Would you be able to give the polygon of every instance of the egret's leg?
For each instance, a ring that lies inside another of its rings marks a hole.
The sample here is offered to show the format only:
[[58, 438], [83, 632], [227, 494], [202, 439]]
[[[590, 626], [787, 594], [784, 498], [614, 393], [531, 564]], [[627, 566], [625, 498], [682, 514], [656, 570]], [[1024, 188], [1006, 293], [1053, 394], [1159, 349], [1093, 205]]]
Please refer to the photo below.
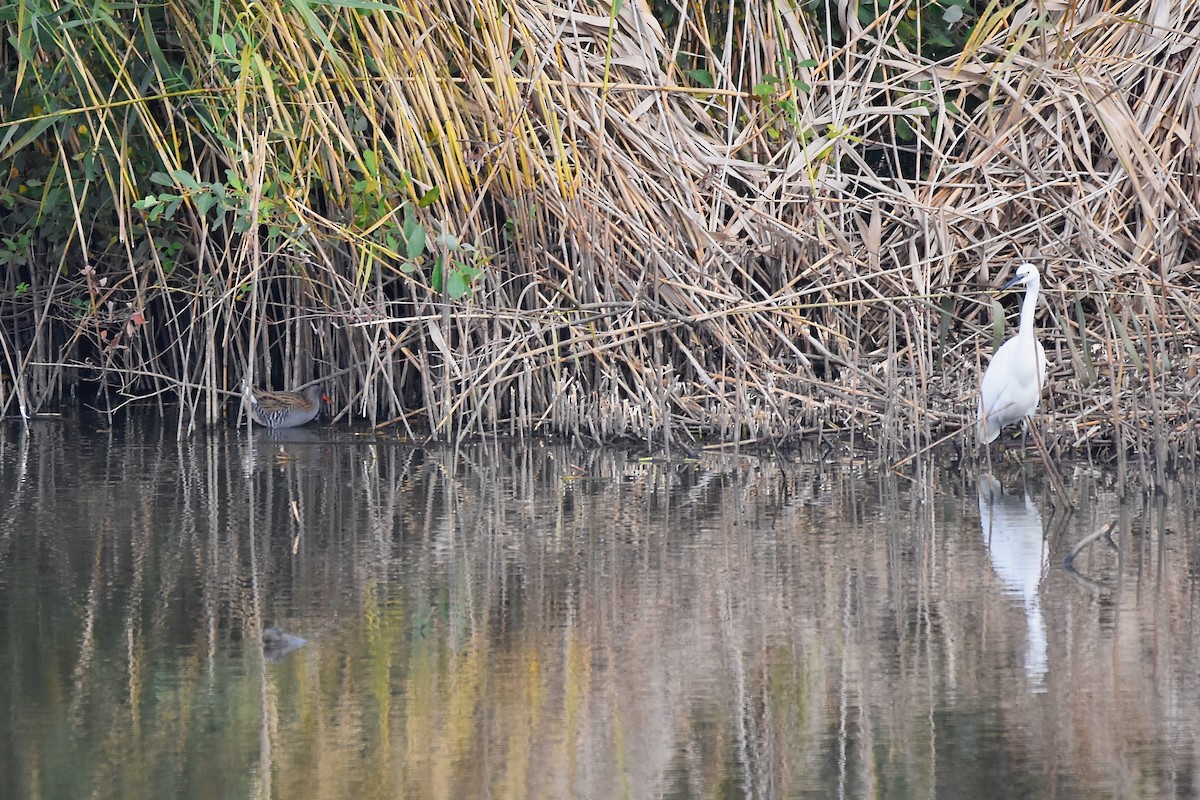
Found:
[[1026, 417], [1022, 421], [1022, 439], [1020, 453], [1020, 463], [1022, 470], [1023, 480], [1028, 482], [1029, 466], [1025, 460], [1025, 456], [1027, 451], [1027, 439], [1029, 428], [1028, 419], [1030, 418]]
[[[976, 421], [971, 430], [974, 435], [975, 447], [974, 455], [978, 464], [980, 444], [984, 451], [984, 457], [990, 465], [990, 449], [986, 440], [986, 425], [982, 418]], [[965, 439], [966, 429], [964, 429], [964, 437]]]
[[991, 447], [990, 442], [984, 441], [984, 446], [987, 464], [988, 474], [992, 473], [991, 451]]

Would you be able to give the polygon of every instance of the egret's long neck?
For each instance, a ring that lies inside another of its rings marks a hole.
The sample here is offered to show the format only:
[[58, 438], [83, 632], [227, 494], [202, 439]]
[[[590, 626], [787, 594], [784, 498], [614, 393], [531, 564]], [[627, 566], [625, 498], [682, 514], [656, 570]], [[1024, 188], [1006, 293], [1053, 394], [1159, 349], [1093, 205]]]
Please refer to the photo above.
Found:
[[1034, 319], [1040, 288], [1040, 279], [1035, 275], [1027, 284], [1025, 296], [1022, 305], [1020, 315], [1018, 336], [1027, 339], [1033, 339]]

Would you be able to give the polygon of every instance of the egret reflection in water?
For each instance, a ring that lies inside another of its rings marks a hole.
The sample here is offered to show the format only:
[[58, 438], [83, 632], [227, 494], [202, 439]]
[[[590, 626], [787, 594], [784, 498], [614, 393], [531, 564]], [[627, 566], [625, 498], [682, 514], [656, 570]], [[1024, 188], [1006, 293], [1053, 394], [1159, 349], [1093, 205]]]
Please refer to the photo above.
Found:
[[983, 537], [994, 570], [1008, 592], [1021, 596], [1028, 626], [1025, 662], [1026, 675], [1033, 684], [1041, 684], [1047, 670], [1047, 638], [1045, 622], [1040, 605], [1039, 587], [1048, 562], [1048, 555], [1040, 512], [1026, 493], [1021, 498], [1004, 494], [1000, 483], [989, 473], [979, 478], [979, 505]]

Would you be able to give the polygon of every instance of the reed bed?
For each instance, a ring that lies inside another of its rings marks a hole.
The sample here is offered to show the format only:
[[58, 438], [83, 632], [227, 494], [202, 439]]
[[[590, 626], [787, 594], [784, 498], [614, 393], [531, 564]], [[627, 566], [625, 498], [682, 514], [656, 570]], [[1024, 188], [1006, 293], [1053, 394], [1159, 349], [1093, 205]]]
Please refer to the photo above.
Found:
[[969, 444], [980, 368], [1014, 320], [1015, 300], [991, 293], [1022, 259], [1039, 264], [1045, 288], [1037, 324], [1052, 366], [1038, 427], [1050, 455], [1083, 454], [1158, 471], [1195, 460], [1196, 349], [1200, 346], [1196, 137], [1200, 71], [1200, 7], [1147, 1], [1049, 3], [900, 2], [865, 13], [818, 0], [791, 8], [755, 0], [741, 7], [633, 3], [493, 4], [484, 0], [392, 6], [369, 1], [167, 4], [83, 9], [31, 3], [20, 20], [1, 18], [6, 118], [0, 124], [0, 260], [0, 411], [30, 415], [93, 388], [106, 411], [148, 401], [180, 405], [180, 432], [225, 418], [245, 383], [281, 388], [324, 379], [339, 419], [361, 419], [454, 440], [481, 435], [561, 435], [587, 440], [778, 442], [809, 436], [846, 437], [901, 460], [948, 438]]

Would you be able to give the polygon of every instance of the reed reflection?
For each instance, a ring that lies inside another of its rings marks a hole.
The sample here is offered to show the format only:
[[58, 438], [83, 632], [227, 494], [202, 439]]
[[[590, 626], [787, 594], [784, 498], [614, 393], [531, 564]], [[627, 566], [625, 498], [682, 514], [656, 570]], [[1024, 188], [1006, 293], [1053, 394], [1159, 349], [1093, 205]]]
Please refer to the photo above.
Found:
[[[1106, 546], [1081, 553], [1078, 566], [1112, 589], [1093, 593], [1047, 565], [1048, 553], [1122, 511], [1108, 486], [1095, 491], [1074, 518], [1054, 518], [1045, 544], [1037, 496], [1006, 497], [994, 482], [932, 464], [912, 482], [859, 465], [730, 453], [648, 462], [629, 452], [548, 445], [435, 447], [318, 427], [295, 439], [231, 431], [182, 444], [156, 428], [132, 426], [100, 435], [50, 428], [0, 429], [0, 704], [10, 733], [0, 737], [0, 797], [138, 797], [373, 798], [726, 796], [731, 797], [1116, 797], [1130, 784], [1170, 786], [1195, 763], [1189, 735], [1200, 727], [1191, 576], [1200, 572], [1186, 506], [1150, 506]], [[978, 591], [989, 569], [1006, 591]], [[1047, 639], [1063, 643], [1048, 670]]]

